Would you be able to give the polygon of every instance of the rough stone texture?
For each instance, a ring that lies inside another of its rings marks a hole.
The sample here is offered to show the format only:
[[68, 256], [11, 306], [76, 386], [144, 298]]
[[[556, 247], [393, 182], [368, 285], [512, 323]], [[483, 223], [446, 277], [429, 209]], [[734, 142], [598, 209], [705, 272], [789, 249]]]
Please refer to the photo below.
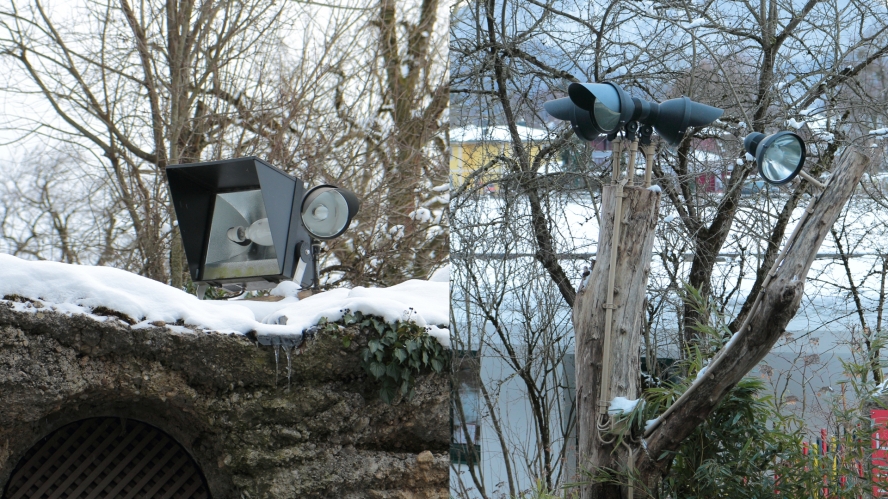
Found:
[[418, 379], [415, 399], [388, 405], [378, 400], [374, 383], [362, 372], [358, 356], [361, 334], [347, 349], [336, 339], [322, 335], [303, 344], [300, 355], [292, 357], [292, 376], [287, 390], [287, 358], [280, 356], [280, 373], [275, 384], [275, 358], [271, 347], [258, 347], [245, 336], [198, 332], [174, 333], [164, 325], [138, 330], [115, 318], [100, 322], [87, 316], [65, 316], [39, 308], [34, 312], [16, 312], [8, 301], [0, 301], [0, 492], [4, 488], [18, 461], [35, 442], [65, 424], [89, 417], [116, 416], [145, 421], [169, 433], [191, 453], [206, 476], [214, 498], [444, 498], [448, 496], [449, 382], [447, 375], [424, 375]]

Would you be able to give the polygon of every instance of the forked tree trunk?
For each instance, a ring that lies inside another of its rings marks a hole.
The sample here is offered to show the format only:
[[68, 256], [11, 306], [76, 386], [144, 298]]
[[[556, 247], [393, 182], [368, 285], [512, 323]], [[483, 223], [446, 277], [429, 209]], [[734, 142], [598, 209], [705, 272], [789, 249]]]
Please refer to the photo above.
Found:
[[[599, 405], [599, 392], [602, 382], [602, 371], [609, 274], [618, 186], [612, 185], [603, 187], [600, 231], [596, 262], [584, 288], [578, 293], [573, 310], [573, 320], [576, 337], [576, 375], [579, 447], [578, 469], [593, 471], [603, 468], [624, 471], [627, 462], [624, 448], [614, 454], [612, 445], [602, 445], [597, 434], [597, 421], [602, 411]], [[660, 199], [660, 193], [641, 187], [623, 187], [622, 213], [615, 271], [612, 320], [610, 364], [611, 377], [609, 398], [620, 396], [632, 399], [638, 398], [638, 387], [643, 305], [646, 291]], [[581, 488], [581, 499], [621, 498], [620, 486], [604, 484], [590, 484]]]
[[[774, 268], [760, 301], [748, 317], [748, 322], [715, 358], [705, 372], [647, 431], [644, 447], [633, 443], [633, 473], [637, 478], [634, 497], [646, 497], [645, 490], [654, 490], [669, 467], [669, 458], [657, 459], [678, 449], [682, 441], [708, 417], [733, 386], [763, 358], [781, 335], [798, 309], [802, 298], [805, 278], [824, 239], [860, 180], [870, 160], [857, 148], [848, 147], [826, 188], [808, 207], [806, 217], [799, 222], [785, 255]], [[604, 329], [616, 186], [604, 188], [602, 203], [602, 222], [597, 261], [584, 289], [578, 296], [574, 306], [573, 317], [576, 334], [577, 397], [580, 468], [594, 472], [603, 468], [627, 472], [628, 451], [601, 442], [598, 437], [599, 394], [604, 356]], [[617, 257], [612, 333], [610, 399], [616, 396], [638, 399], [640, 324], [653, 243], [659, 194], [640, 188], [627, 188]], [[582, 499], [620, 499], [626, 497], [628, 488], [624, 486], [591, 483], [580, 489]]]
[[636, 454], [636, 466], [642, 481], [652, 488], [669, 468], [669, 459], [655, 460], [666, 452], [677, 450], [683, 440], [708, 417], [733, 386], [760, 362], [784, 332], [787, 325], [796, 313], [802, 300], [806, 276], [823, 241], [856, 188], [870, 160], [858, 147], [848, 146], [825, 189], [807, 208], [808, 216], [799, 222], [794, 232], [793, 241], [786, 251], [785, 257], [773, 268], [770, 282], [763, 290], [760, 305], [749, 314], [747, 327], [739, 331], [708, 366], [706, 371], [667, 412], [658, 418], [659, 425], [652, 425], [646, 440], [646, 452]]

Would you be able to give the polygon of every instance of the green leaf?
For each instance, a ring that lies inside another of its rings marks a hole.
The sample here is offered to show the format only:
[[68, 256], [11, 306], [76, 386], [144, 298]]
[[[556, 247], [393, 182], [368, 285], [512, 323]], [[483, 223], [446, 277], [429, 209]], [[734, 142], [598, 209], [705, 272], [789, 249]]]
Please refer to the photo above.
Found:
[[392, 404], [396, 395], [396, 387], [389, 385], [384, 385], [380, 390], [380, 399], [384, 401], [384, 402], [388, 404]]
[[342, 342], [343, 346], [347, 348], [350, 347], [352, 338], [348, 336], [344, 336], [342, 340]]
[[392, 379], [396, 382], [399, 380], [400, 374], [400, 370], [397, 365], [393, 363], [386, 366], [386, 373], [388, 377]]
[[405, 346], [407, 350], [407, 352], [412, 354], [415, 351], [419, 349], [419, 344], [416, 339], [411, 339], [406, 342]]
[[368, 343], [368, 347], [370, 351], [370, 353], [375, 353], [382, 349], [382, 345], [378, 339], [371, 339]]
[[402, 363], [406, 360], [408, 356], [407, 352], [403, 349], [398, 348], [400, 349], [396, 349], [393, 353], [394, 357], [398, 359], [398, 361], [402, 362]]
[[433, 370], [437, 373], [440, 373], [443, 368], [443, 364], [444, 365], [442, 361], [436, 358], [432, 358], [431, 361], [431, 366]]
[[387, 344], [390, 345], [397, 341], [398, 337], [396, 333], [394, 331], [390, 330], [386, 332], [384, 336], [385, 340], [388, 340]]
[[372, 318], [371, 318], [374, 328], [379, 334], [384, 334], [386, 328], [386, 324], [377, 320], [378, 319]]
[[376, 378], [378, 379], [384, 376], [386, 372], [386, 366], [378, 362], [371, 362], [369, 368], [370, 373]]

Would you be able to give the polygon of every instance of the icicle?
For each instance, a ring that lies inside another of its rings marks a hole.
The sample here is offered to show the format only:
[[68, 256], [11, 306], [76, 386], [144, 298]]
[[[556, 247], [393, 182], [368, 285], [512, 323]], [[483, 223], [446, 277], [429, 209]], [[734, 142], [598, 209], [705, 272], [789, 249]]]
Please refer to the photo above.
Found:
[[[291, 352], [289, 348], [286, 348], [285, 350], [287, 361], [287, 391], [289, 393], [292, 368], [291, 356]], [[294, 349], [295, 351], [295, 346]]]
[[279, 370], [279, 345], [275, 345], [274, 347], [275, 363], [275, 386], [277, 386]]

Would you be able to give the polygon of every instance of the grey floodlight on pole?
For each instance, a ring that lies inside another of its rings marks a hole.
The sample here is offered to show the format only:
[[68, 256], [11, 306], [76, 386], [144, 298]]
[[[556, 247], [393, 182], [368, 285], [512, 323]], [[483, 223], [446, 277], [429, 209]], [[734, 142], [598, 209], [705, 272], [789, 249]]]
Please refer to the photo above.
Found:
[[747, 152], [754, 157], [758, 167], [758, 171], [763, 180], [773, 185], [782, 185], [788, 183], [798, 175], [821, 188], [825, 186], [802, 170], [806, 157], [806, 148], [803, 139], [797, 134], [787, 131], [782, 131], [768, 136], [759, 132], [750, 133], [744, 140], [744, 147]]
[[[248, 157], [211, 162], [168, 166], [166, 170], [171, 196], [176, 213], [191, 278], [197, 285], [238, 286], [244, 289], [268, 288], [281, 281], [293, 279], [304, 288], [317, 287], [317, 272], [312, 243], [317, 235], [304, 224], [304, 206], [307, 196], [303, 182], [258, 158]], [[359, 206], [356, 196], [348, 191], [330, 186], [322, 186], [347, 193], [353, 200], [346, 217], [349, 222]], [[331, 215], [337, 222], [343, 217], [337, 213], [338, 206], [331, 205]], [[344, 231], [344, 227], [325, 239], [336, 237]]]
[[612, 143], [614, 156], [613, 181], [617, 181], [620, 175], [619, 158], [623, 145], [619, 132], [624, 132], [629, 145], [629, 161], [627, 167], [630, 186], [635, 172], [635, 157], [640, 143], [645, 159], [644, 187], [650, 186], [653, 161], [655, 150], [651, 140], [652, 134], [655, 130], [667, 144], [676, 145], [683, 139], [689, 127], [707, 125], [720, 117], [724, 110], [696, 102], [685, 96], [660, 103], [652, 102], [629, 96], [618, 84], [606, 82], [602, 83], [571, 83], [568, 88], [568, 97], [557, 99], [544, 103], [544, 107], [549, 114], [558, 119], [569, 121], [576, 135], [582, 140], [591, 141], [604, 133]]

